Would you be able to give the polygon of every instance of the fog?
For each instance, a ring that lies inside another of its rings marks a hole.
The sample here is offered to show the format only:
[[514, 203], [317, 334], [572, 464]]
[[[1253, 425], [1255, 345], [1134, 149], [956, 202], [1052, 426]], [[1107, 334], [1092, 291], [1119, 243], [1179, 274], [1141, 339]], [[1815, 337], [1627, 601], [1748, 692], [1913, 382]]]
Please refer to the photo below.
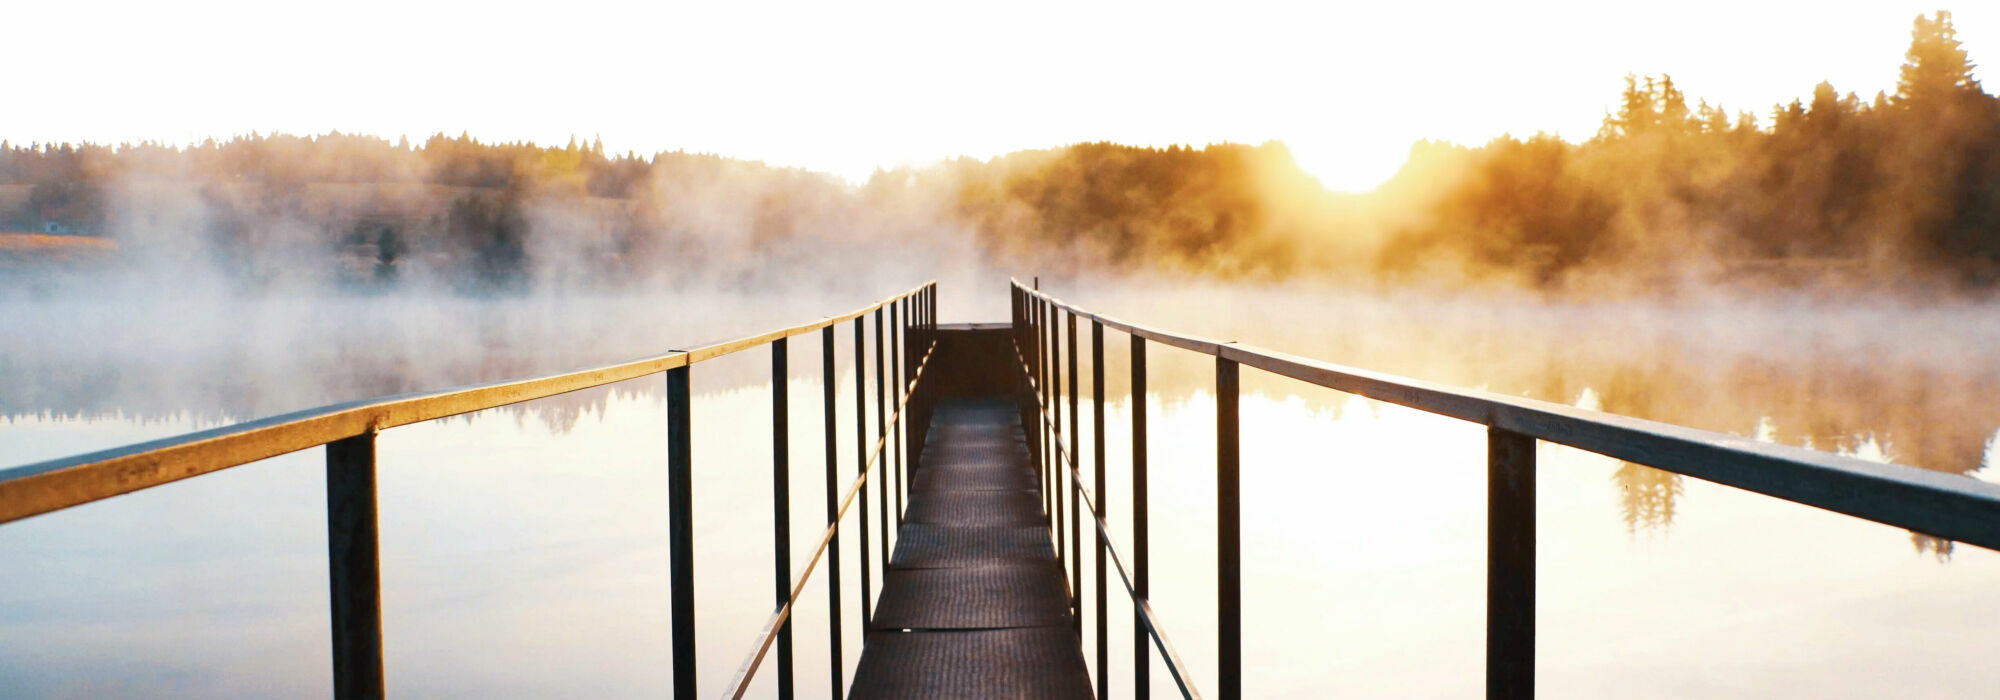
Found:
[[[1043, 276], [1043, 288], [1079, 304], [1148, 325], [1258, 345], [1356, 367], [1572, 404], [1589, 394], [1601, 410], [1745, 435], [1766, 431], [1779, 442], [1846, 451], [1872, 441], [1893, 461], [1962, 473], [1980, 468], [2000, 417], [1990, 397], [2000, 390], [2000, 306], [1982, 301], [1826, 300], [1807, 295], [1719, 293], [1668, 300], [1554, 300], [1530, 293], [1359, 290], [1341, 285], [1192, 282], [1137, 275]], [[534, 292], [476, 296], [431, 291], [295, 293], [251, 296], [220, 289], [194, 293], [164, 285], [150, 295], [124, 290], [1, 299], [0, 414], [73, 419], [191, 417], [211, 424], [267, 416], [338, 401], [437, 389], [614, 363], [844, 312], [933, 277], [939, 279], [944, 320], [1004, 321], [1007, 271], [986, 267], [968, 253], [935, 276], [880, 260], [855, 270], [876, 282], [825, 279], [821, 270], [765, 273], [780, 281], [753, 287]], [[1200, 371], [1190, 376], [1155, 374], [1153, 389], [1173, 396], [1210, 385], [1211, 377]], [[1248, 373], [1245, 387], [1282, 396], [1296, 392], [1290, 381]], [[734, 386], [766, 382], [759, 370], [718, 368]], [[578, 408], [602, 404], [609, 389], [563, 397]], [[652, 394], [658, 387], [642, 381], [623, 390]], [[556, 426], [574, 416], [543, 412]]]
[[[1721, 294], [1696, 299], [1552, 301], [1534, 296], [1421, 292], [1374, 294], [1300, 285], [1194, 285], [1133, 281], [1085, 285], [1059, 295], [1120, 318], [1223, 340], [1232, 340], [1355, 367], [1567, 404], [1796, 445], [1851, 452], [1870, 442], [1890, 461], [1957, 473], [1975, 472], [1988, 462], [2000, 414], [1992, 399], [2000, 384], [2000, 304], [1901, 300], [1831, 301], [1805, 296]], [[1189, 376], [1153, 374], [1149, 387], [1172, 395], [1212, 386], [1212, 372], [1202, 367]], [[1293, 380], [1247, 371], [1244, 388], [1277, 396], [1313, 395]], [[1125, 378], [1111, 376], [1114, 396]]]
[[[865, 206], [860, 194], [823, 176], [710, 157], [668, 154], [655, 159], [656, 173], [623, 200], [561, 190], [562, 177], [540, 172], [512, 189], [387, 185], [238, 183], [131, 168], [100, 180], [85, 209], [102, 214], [89, 236], [43, 238], [55, 245], [88, 239], [114, 241], [115, 249], [72, 256], [0, 257], [0, 400], [0, 416], [41, 415], [63, 419], [192, 417], [206, 423], [240, 421], [334, 402], [568, 371], [640, 358], [843, 313], [939, 278], [945, 312], [963, 318], [1003, 316], [1005, 274], [983, 261], [963, 229], [944, 225], [924, 201]], [[561, 398], [577, 406], [602, 405], [607, 389]], [[738, 384], [767, 380], [756, 372], [721, 370]]]
[[[542, 146], [436, 135], [418, 144], [347, 134], [246, 136], [194, 145], [0, 144], [0, 469], [338, 402], [601, 366], [836, 315], [936, 279], [942, 321], [1005, 321], [1010, 277], [1124, 320], [1362, 368], [1991, 480], [2000, 446], [2000, 101], [1983, 91], [1943, 14], [1918, 19], [1898, 91], [1869, 100], [1822, 85], [1769, 119], [1701, 102], [1665, 76], [1634, 76], [1595, 138], [1505, 137], [1477, 147], [1421, 142], [1398, 175], [1370, 194], [1331, 193], [1297, 167], [1283, 143], [1155, 149], [1096, 142], [880, 171], [864, 183], [704, 153], [606, 154], [599, 143]], [[1978, 684], [2000, 558], [1992, 553], [1544, 443], [1537, 497], [1542, 686], [1551, 696], [1957, 695]], [[668, 673], [663, 381], [652, 377], [388, 431], [380, 439], [385, 631], [392, 684], [420, 696], [657, 695]], [[1246, 615], [1256, 695], [1477, 695], [1485, 535], [1481, 428], [1248, 370], [1242, 374]], [[215, 697], [318, 694], [328, 688], [324, 471], [315, 449], [0, 527], [0, 695]], [[769, 526], [771, 377], [765, 354], [752, 350], [693, 369], [702, 678], [718, 685], [769, 608]], [[1148, 397], [1130, 396], [1122, 333], [1110, 332], [1104, 404], [1109, 445], [1128, 439], [1135, 411], [1149, 413], [1158, 552], [1155, 603], [1201, 679], [1214, 666], [1214, 360], [1154, 345]], [[818, 352], [805, 342], [791, 346], [793, 556], [815, 544], [822, 443], [835, 448], [841, 482], [869, 430], [853, 426], [852, 334], [836, 333], [836, 439], [823, 443]], [[1128, 464], [1110, 451], [1111, 536], [1125, 538]], [[801, 679], [824, 680], [822, 635], [801, 634]], [[801, 607], [800, 629], [823, 629], [824, 597]], [[861, 630], [849, 625], [846, 665], [859, 653]]]

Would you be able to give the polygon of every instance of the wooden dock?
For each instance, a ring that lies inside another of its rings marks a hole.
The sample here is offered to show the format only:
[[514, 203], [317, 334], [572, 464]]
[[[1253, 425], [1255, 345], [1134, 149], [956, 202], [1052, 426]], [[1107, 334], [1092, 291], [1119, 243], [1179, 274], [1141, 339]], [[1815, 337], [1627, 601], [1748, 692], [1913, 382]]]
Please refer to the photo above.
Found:
[[946, 398], [937, 405], [916, 474], [911, 479], [909, 504], [851, 691], [853, 698], [1091, 698], [1093, 694], [1070, 609], [1064, 570], [1053, 549], [1017, 405], [1004, 396]]

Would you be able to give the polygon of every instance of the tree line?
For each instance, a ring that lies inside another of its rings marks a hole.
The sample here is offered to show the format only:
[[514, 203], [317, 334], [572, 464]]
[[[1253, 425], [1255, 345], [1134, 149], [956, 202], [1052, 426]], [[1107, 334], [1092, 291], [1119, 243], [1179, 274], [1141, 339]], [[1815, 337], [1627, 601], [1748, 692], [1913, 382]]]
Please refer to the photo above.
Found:
[[1985, 288], [2000, 282], [2000, 105], [1973, 76], [1974, 65], [1959, 42], [1948, 11], [1917, 18], [1896, 89], [1866, 99], [1822, 81], [1807, 98], [1772, 107], [1767, 122], [1689, 98], [1669, 76], [1628, 78], [1617, 107], [1595, 137], [1577, 145], [1542, 135], [1525, 139], [1503, 138], [1459, 156], [1464, 179], [1429, 206], [1430, 220], [1402, 231], [1382, 252], [1381, 263], [1390, 271], [1417, 272], [1447, 261], [1480, 274], [1509, 276], [1543, 287], [1623, 276], [1632, 283], [1657, 284], [1666, 275], [1791, 270], [1798, 275], [1843, 275], [1874, 284], [1900, 279]]
[[351, 134], [244, 136], [192, 146], [0, 145], [0, 196], [0, 228], [31, 229], [51, 220], [77, 231], [150, 241], [149, 255], [189, 249], [248, 286], [268, 286], [314, 258], [351, 283], [384, 285], [416, 273], [481, 291], [545, 284], [614, 285], [668, 271], [724, 267], [746, 283], [834, 249], [964, 238], [992, 264], [1054, 272], [1196, 275], [1230, 279], [1335, 278], [1385, 283], [1522, 285], [1543, 290], [1665, 290], [1687, 282], [1988, 289], [2000, 286], [2000, 102], [1982, 88], [1947, 11], [1916, 17], [1898, 83], [1868, 99], [1822, 82], [1806, 97], [1773, 107], [1765, 118], [1692, 99], [1670, 76], [1630, 76], [1597, 135], [1576, 144], [1551, 136], [1503, 137], [1477, 147], [1420, 142], [1399, 174], [1369, 194], [1330, 193], [1297, 167], [1282, 144], [1150, 148], [1095, 142], [882, 172], [858, 186], [821, 174], [697, 153], [606, 154], [599, 141], [552, 147], [434, 135], [419, 144]]

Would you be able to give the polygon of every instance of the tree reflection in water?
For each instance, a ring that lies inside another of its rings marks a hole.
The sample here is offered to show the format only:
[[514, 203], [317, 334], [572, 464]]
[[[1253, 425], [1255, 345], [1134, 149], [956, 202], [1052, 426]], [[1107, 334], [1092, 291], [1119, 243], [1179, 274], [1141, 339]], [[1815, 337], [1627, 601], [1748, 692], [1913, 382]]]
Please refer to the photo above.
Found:
[[1665, 531], [1672, 525], [1678, 498], [1684, 494], [1683, 476], [1655, 468], [1624, 462], [1611, 478], [1619, 489], [1621, 511], [1628, 533], [1635, 535], [1642, 531]]

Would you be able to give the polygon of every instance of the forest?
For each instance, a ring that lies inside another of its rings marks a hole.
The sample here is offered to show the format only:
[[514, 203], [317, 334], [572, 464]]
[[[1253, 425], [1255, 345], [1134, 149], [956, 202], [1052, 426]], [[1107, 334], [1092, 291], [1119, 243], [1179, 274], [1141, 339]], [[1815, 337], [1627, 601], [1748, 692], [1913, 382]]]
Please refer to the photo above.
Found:
[[265, 292], [325, 285], [370, 290], [425, 284], [469, 293], [690, 283], [761, 284], [799, 271], [894, 257], [964, 255], [1002, 269], [1064, 274], [1189, 275], [1230, 280], [1315, 279], [1376, 286], [1519, 287], [1549, 294], [1666, 293], [1697, 287], [1770, 287], [1984, 295], [2000, 288], [2000, 101], [1984, 90], [1946, 12], [1917, 17], [1895, 90], [1864, 97], [1826, 83], [1764, 115], [1734, 112], [1693, 97], [1669, 76], [1629, 76], [1597, 134], [1577, 144], [1551, 136], [1503, 137], [1479, 146], [1418, 142], [1401, 171], [1371, 193], [1333, 193], [1297, 167], [1282, 143], [1155, 148], [1091, 143], [876, 172], [866, 183], [703, 153], [608, 154], [597, 141], [553, 147], [436, 134], [419, 143], [335, 132], [316, 136], [251, 134], [193, 145], [0, 144], [0, 231], [107, 240], [90, 255], [55, 255], [0, 245], [0, 271], [15, 279], [88, 276], [103, 269], [142, 269], [163, 279], [211, 278], [227, 289]]

